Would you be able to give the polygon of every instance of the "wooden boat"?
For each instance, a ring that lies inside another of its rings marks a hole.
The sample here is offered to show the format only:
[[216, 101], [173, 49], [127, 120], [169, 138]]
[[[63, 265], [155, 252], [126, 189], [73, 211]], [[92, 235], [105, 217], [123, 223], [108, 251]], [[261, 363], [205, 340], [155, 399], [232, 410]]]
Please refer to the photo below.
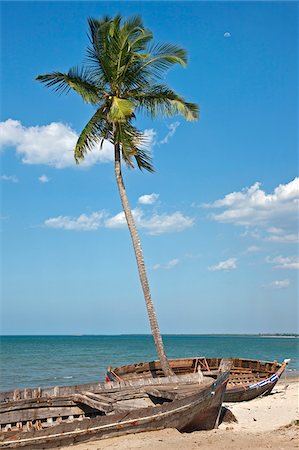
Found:
[[[230, 375], [224, 397], [224, 401], [229, 402], [238, 402], [250, 400], [259, 396], [269, 394], [285, 370], [287, 365], [290, 360], [286, 360], [282, 363], [255, 360], [240, 358], [232, 358], [233, 364], [230, 370]], [[163, 376], [159, 360], [128, 365], [112, 369], [108, 368], [106, 379], [115, 380], [122, 380], [159, 377]], [[221, 359], [217, 358], [194, 357], [169, 360], [170, 365], [175, 374], [180, 374], [195, 373], [199, 368], [205, 375], [216, 376]]]
[[141, 378], [140, 380], [56, 387], [41, 389], [25, 389], [1, 393], [0, 412], [1, 433], [0, 438], [0, 448], [20, 448], [27, 450], [52, 448], [84, 441], [144, 431], [156, 430], [171, 427], [183, 432], [204, 429], [211, 429], [217, 426], [225, 389], [229, 375], [224, 363], [216, 379], [209, 377], [200, 378], [198, 373], [159, 378]]

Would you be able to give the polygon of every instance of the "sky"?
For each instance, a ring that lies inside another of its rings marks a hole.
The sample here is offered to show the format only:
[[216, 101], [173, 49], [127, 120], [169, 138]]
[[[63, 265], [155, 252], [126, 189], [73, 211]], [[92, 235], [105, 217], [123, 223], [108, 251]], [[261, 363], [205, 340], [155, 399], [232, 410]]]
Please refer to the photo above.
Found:
[[87, 42], [87, 18], [121, 13], [124, 18], [137, 14], [141, 15], [145, 25], [153, 31], [156, 42], [172, 42], [188, 49], [189, 60], [187, 68], [176, 67], [168, 71], [165, 82], [188, 100], [200, 104], [200, 121], [187, 123], [182, 117], [151, 119], [143, 115], [138, 116], [137, 125], [147, 135], [156, 171], [154, 175], [124, 168], [124, 178], [130, 202], [140, 233], [153, 298], [162, 334], [244, 333], [298, 333], [298, 237], [297, 214], [299, 193], [297, 135], [297, 32], [297, 4], [293, 2], [1, 2], [1, 116], [0, 133], [1, 155], [1, 278], [1, 334], [129, 334], [150, 332], [130, 238], [123, 216], [114, 175], [112, 147], [106, 142], [102, 150], [94, 149], [80, 167], [75, 165], [72, 152], [79, 133], [94, 112], [75, 92], [60, 97], [33, 80], [37, 75], [55, 71], [65, 71], [83, 63]]

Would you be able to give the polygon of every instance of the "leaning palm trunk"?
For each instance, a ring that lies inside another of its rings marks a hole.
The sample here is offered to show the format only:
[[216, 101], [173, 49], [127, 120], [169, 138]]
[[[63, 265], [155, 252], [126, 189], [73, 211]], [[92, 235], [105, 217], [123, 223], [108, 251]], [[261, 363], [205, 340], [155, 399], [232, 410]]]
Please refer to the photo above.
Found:
[[145, 267], [143, 253], [138, 232], [130, 207], [123, 180], [121, 169], [120, 152], [119, 145], [115, 143], [115, 174], [122, 205], [130, 233], [132, 241], [137, 264], [141, 284], [144, 296], [149, 319], [150, 325], [158, 356], [161, 362], [161, 367], [166, 377], [174, 374], [166, 357], [161, 335], [152, 300]]
[[89, 19], [89, 44], [86, 63], [81, 69], [76, 68], [70, 69], [67, 73], [55, 72], [38, 76], [37, 80], [59, 93], [67, 93], [72, 89], [80, 95], [83, 100], [97, 109], [80, 134], [74, 152], [76, 162], [83, 160], [88, 150], [93, 150], [95, 146], [107, 140], [114, 144], [115, 152], [115, 172], [124, 212], [131, 236], [152, 332], [162, 368], [166, 376], [171, 375], [172, 371], [166, 357], [150, 293], [139, 236], [129, 205], [121, 173], [121, 157], [128, 166], [133, 167], [134, 158], [139, 169], [154, 172], [149, 151], [142, 144], [144, 136], [133, 124], [136, 111], [142, 111], [154, 118], [158, 115], [165, 117], [172, 117], [179, 114], [191, 121], [198, 119], [198, 105], [189, 102], [161, 82], [167, 69], [177, 64], [185, 67], [187, 62], [186, 50], [172, 44], [161, 44], [153, 46], [151, 42], [153, 37], [151, 31], [145, 28], [140, 17], [132, 17], [125, 21], [118, 15], [113, 18]]

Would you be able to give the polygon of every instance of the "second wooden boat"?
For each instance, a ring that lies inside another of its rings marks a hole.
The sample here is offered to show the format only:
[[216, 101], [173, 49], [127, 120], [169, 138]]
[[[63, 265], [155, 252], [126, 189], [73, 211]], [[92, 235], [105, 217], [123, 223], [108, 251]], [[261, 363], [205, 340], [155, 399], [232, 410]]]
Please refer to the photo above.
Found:
[[[232, 366], [230, 370], [230, 375], [224, 397], [224, 401], [229, 402], [238, 402], [250, 400], [259, 396], [269, 394], [285, 370], [289, 361], [287, 358], [282, 364], [275, 362], [263, 361], [240, 358], [232, 358]], [[150, 362], [142, 362], [115, 368], [108, 368], [106, 380], [133, 380], [143, 378], [152, 378], [164, 376], [161, 368], [160, 361], [152, 361]], [[187, 358], [173, 359], [169, 360], [170, 366], [175, 374], [189, 374], [201, 370], [204, 375], [216, 376], [221, 359], [217, 358], [193, 357], [195, 358]]]
[[170, 428], [176, 428], [181, 432], [214, 428], [218, 423], [223, 397], [229, 374], [224, 364], [219, 372], [216, 380], [210, 377], [201, 378], [198, 374], [188, 374], [171, 377], [143, 379], [129, 381], [55, 387], [43, 389], [25, 389], [1, 393], [0, 412], [1, 433], [0, 438], [0, 448], [31, 450], [36, 449], [57, 448], [58, 446], [74, 444], [79, 442], [132, 433]]

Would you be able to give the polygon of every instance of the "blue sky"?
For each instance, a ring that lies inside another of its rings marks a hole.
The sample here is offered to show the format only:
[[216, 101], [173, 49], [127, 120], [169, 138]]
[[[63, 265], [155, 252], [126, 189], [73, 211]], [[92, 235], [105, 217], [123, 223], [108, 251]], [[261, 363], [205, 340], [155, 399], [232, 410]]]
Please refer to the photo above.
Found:
[[167, 74], [167, 83], [187, 99], [200, 104], [201, 118], [197, 123], [186, 122], [180, 117], [153, 121], [143, 116], [138, 117], [138, 126], [149, 136], [156, 169], [156, 174], [143, 174], [136, 170], [123, 170], [131, 206], [139, 227], [154, 301], [162, 333], [231, 333], [296, 332], [298, 327], [297, 282], [298, 269], [296, 208], [298, 204], [297, 151], [297, 3], [289, 2], [2, 2], [1, 134], [2, 160], [1, 178], [2, 268], [2, 334], [93, 334], [148, 333], [149, 327], [129, 235], [123, 222], [109, 145], [90, 154], [82, 167], [74, 167], [72, 148], [79, 132], [91, 116], [93, 110], [73, 94], [59, 97], [32, 80], [38, 75], [53, 71], [64, 71], [83, 62], [87, 40], [87, 17], [120, 13], [125, 17], [140, 13], [146, 26], [152, 30], [157, 42], [170, 42], [182, 45], [190, 53], [187, 69], [175, 68]]

